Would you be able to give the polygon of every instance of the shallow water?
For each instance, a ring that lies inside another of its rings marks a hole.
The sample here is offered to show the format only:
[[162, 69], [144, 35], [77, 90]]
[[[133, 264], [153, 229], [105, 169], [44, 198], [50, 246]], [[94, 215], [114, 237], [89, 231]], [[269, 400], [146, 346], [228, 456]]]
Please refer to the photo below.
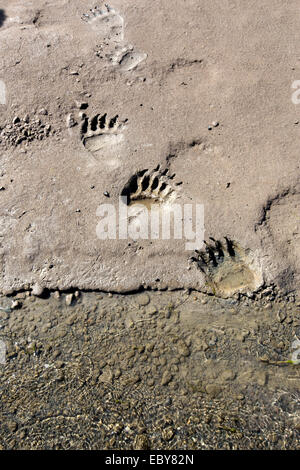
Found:
[[[140, 437], [146, 435], [148, 444], [152, 448], [227, 448], [229, 439], [221, 433], [230, 434], [231, 448], [250, 448], [249, 435], [257, 448], [289, 448], [297, 446], [300, 398], [299, 393], [300, 370], [297, 364], [297, 347], [300, 335], [300, 305], [294, 297], [277, 299], [272, 293], [261, 295], [256, 299], [221, 299], [196, 292], [174, 291], [151, 291], [130, 295], [121, 295], [102, 293], [52, 293], [46, 300], [22, 293], [13, 298], [2, 298], [0, 314], [0, 339], [5, 346], [5, 363], [0, 366], [0, 383], [2, 410], [1, 441], [4, 448], [137, 448]], [[189, 433], [189, 428], [200, 424], [187, 425], [186, 420], [211, 410], [212, 424], [222, 408], [229, 417], [235, 408], [238, 421], [243, 414], [247, 417], [239, 432], [237, 426], [226, 424], [218, 438], [214, 429], [206, 429], [204, 438], [195, 428], [193, 438]], [[178, 423], [171, 425], [174, 433], [170, 439], [163, 438], [165, 427], [161, 422], [173, 407]], [[262, 435], [253, 437], [250, 423], [255, 415], [258, 421], [255, 425], [263, 429]], [[118, 422], [124, 422], [120, 433], [113, 431]], [[279, 429], [284, 427], [287, 436], [285, 442]], [[102, 422], [101, 430], [94, 424], [95, 419]], [[276, 436], [270, 444], [268, 435], [273, 432]], [[124, 432], [125, 428], [132, 425], [132, 433]], [[227, 428], [237, 430], [233, 438]], [[80, 436], [83, 431], [89, 436], [88, 440]], [[259, 418], [265, 407], [263, 423]]]

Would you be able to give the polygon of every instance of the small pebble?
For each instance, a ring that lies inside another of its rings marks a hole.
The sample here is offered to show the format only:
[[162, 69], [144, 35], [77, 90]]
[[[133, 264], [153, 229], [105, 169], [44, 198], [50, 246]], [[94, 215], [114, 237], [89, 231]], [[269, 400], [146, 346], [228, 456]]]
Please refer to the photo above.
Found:
[[110, 195], [106, 190], [103, 194], [104, 196], [109, 198], [110, 196]]
[[164, 386], [168, 385], [170, 381], [171, 381], [173, 377], [172, 374], [171, 374], [167, 371], [163, 374], [161, 382], [162, 387], [163, 386]]
[[68, 306], [70, 306], [73, 300], [73, 293], [66, 295], [66, 299], [65, 299], [67, 307]]
[[162, 437], [165, 441], [169, 441], [173, 438], [174, 434], [174, 430], [170, 427], [167, 428], [162, 431]]
[[12, 302], [11, 307], [12, 309], [16, 309], [21, 308], [22, 304], [20, 301], [16, 300]]
[[33, 285], [32, 290], [32, 295], [39, 297], [43, 295], [44, 289], [44, 287], [37, 283]]

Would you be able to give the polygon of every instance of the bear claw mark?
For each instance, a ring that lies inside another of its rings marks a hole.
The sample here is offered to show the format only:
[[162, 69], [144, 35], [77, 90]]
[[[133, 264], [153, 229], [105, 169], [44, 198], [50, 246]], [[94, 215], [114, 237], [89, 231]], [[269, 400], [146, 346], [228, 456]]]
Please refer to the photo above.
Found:
[[224, 237], [225, 241], [225, 245], [220, 242], [219, 240], [215, 240], [212, 236], [208, 238], [214, 243], [209, 243], [204, 240], [205, 248], [202, 250], [195, 250], [195, 252], [198, 256], [198, 258], [192, 257], [192, 260], [196, 262], [199, 268], [204, 272], [212, 267], [216, 268], [220, 262], [224, 260], [225, 256], [235, 257], [234, 242], [228, 238]]
[[161, 170], [159, 164], [154, 170], [150, 171], [147, 169], [140, 170], [132, 176], [122, 190], [121, 195], [122, 196], [127, 198], [127, 205], [140, 201], [143, 202], [147, 201], [151, 204], [152, 203], [160, 204], [172, 201], [176, 198], [176, 192], [174, 186], [177, 186], [182, 183], [171, 184], [176, 174], [169, 174], [169, 168]]
[[212, 237], [209, 237], [209, 241], [204, 241], [205, 247], [201, 250], [194, 251], [196, 255], [190, 259], [196, 263], [198, 267], [204, 275], [206, 284], [214, 294], [226, 298], [238, 292], [253, 291], [261, 285], [262, 281], [262, 277], [259, 269], [255, 264], [250, 252], [245, 250], [234, 241], [227, 237], [224, 237], [224, 241], [216, 240]]
[[80, 135], [82, 143], [87, 150], [94, 152], [103, 148], [106, 144], [110, 144], [110, 145], [118, 143], [122, 138], [121, 130], [124, 128], [124, 125], [127, 121], [127, 119], [121, 122], [120, 123], [118, 114], [108, 120], [107, 113], [104, 114], [97, 114], [91, 118], [85, 116], [81, 125]]

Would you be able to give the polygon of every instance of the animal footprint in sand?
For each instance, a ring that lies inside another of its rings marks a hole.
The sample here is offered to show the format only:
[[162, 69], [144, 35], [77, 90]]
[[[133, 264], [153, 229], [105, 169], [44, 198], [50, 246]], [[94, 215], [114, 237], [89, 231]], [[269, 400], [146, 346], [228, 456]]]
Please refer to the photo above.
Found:
[[119, 67], [121, 71], [129, 71], [134, 69], [143, 61], [147, 58], [147, 54], [142, 52], [134, 51], [133, 45], [119, 49], [112, 57], [113, 64]]
[[178, 186], [182, 183], [177, 183], [173, 184], [173, 180], [176, 174], [169, 175], [169, 169], [167, 168], [163, 170], [160, 169], [160, 164], [154, 170], [150, 171], [147, 169], [141, 170], [132, 176], [122, 190], [121, 195], [122, 196], [127, 198], [127, 205], [141, 204], [150, 209], [152, 205], [156, 205], [160, 206], [174, 201], [178, 195], [175, 186]]
[[113, 8], [106, 3], [102, 9], [96, 6], [87, 13], [82, 15], [82, 20], [88, 23], [101, 35], [103, 39], [112, 39], [118, 42], [123, 40], [124, 20], [122, 16]]
[[121, 131], [124, 127], [124, 125], [127, 120], [120, 122], [117, 115], [110, 119], [107, 118], [107, 114], [106, 113], [102, 115], [98, 114], [91, 118], [85, 117], [81, 125], [81, 131], [80, 131], [82, 143], [86, 149], [92, 152], [96, 152], [108, 146], [112, 147], [120, 142], [123, 138]]
[[211, 289], [214, 294], [221, 297], [227, 298], [238, 292], [252, 292], [262, 285], [262, 276], [259, 268], [249, 250], [245, 250], [235, 242], [226, 237], [224, 243], [215, 239], [210, 237], [211, 243], [205, 242], [206, 247], [201, 251], [196, 250], [196, 257], [192, 258], [205, 276], [207, 286]]

